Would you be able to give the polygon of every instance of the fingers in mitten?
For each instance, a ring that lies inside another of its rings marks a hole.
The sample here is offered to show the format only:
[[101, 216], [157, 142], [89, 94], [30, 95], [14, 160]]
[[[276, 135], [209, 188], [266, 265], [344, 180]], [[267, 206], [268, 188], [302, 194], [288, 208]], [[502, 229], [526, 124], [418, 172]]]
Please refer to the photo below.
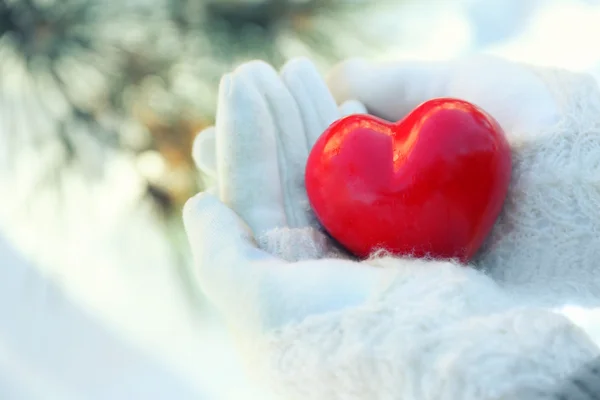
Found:
[[318, 138], [329, 125], [340, 117], [335, 101], [325, 82], [318, 72], [314, 65], [307, 59], [303, 58], [299, 58], [289, 62], [282, 68], [281, 75], [283, 80], [289, 89], [299, 106], [300, 112], [304, 126], [308, 148], [311, 149]]
[[210, 126], [199, 133], [193, 141], [192, 156], [197, 168], [207, 175], [212, 175], [216, 176], [216, 159], [215, 128], [214, 126]]
[[215, 128], [212, 126], [205, 129], [197, 135], [194, 141], [192, 151], [192, 156], [196, 166], [199, 171], [201, 178], [206, 189], [216, 187], [218, 186], [217, 175], [215, 133]]
[[213, 196], [206, 193], [201, 193], [192, 198], [185, 204], [183, 212], [184, 225], [196, 264], [195, 272], [201, 287], [215, 304], [230, 314], [243, 307], [251, 309], [256, 301], [260, 281], [267, 272], [266, 265], [275, 259], [270, 255], [257, 248], [255, 241], [249, 227], [230, 209]]
[[450, 72], [450, 65], [445, 63], [416, 61], [399, 61], [391, 63], [372, 63], [358, 59], [351, 59], [340, 64], [331, 71], [327, 79], [328, 85], [338, 103], [351, 99], [356, 99], [362, 102], [371, 113], [387, 120], [394, 121], [401, 119], [416, 106], [429, 99], [443, 96]]
[[256, 234], [287, 224], [284, 206], [284, 198], [278, 164], [276, 129], [269, 107], [255, 85], [244, 76], [225, 75], [220, 83], [218, 107], [216, 119], [216, 145], [217, 167], [220, 199], [234, 210], [250, 227]]
[[347, 116], [357, 114], [368, 114], [366, 107], [360, 101], [356, 100], [348, 100], [339, 106], [339, 111], [342, 116]]
[[452, 77], [448, 81], [446, 90], [448, 96], [462, 99], [474, 103], [492, 115], [500, 124], [507, 134], [530, 135], [545, 131], [553, 126], [558, 122], [560, 115], [558, 105], [548, 86], [532, 68], [524, 65], [487, 55], [478, 55], [459, 60], [454, 63]]
[[304, 182], [304, 172], [309, 150], [305, 139], [303, 122], [296, 102], [276, 71], [269, 65], [261, 61], [254, 61], [241, 66], [236, 70], [235, 75], [241, 77], [254, 85], [260, 93], [269, 110], [274, 125], [277, 142], [279, 171], [283, 190], [287, 222], [290, 227], [301, 227], [309, 225], [308, 204]]

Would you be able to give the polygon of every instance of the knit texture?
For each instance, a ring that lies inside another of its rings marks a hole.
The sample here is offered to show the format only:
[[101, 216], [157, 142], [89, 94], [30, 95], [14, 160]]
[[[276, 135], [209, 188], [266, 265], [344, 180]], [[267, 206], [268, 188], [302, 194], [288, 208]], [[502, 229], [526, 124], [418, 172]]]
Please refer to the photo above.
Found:
[[[487, 277], [477, 271], [448, 263], [431, 264], [422, 260], [402, 260], [383, 258], [375, 261], [375, 265], [393, 270], [389, 285], [373, 295], [372, 300], [361, 306], [338, 312], [309, 317], [300, 323], [286, 326], [257, 340], [253, 338], [244, 348], [251, 370], [287, 399], [462, 399], [466, 400], [519, 399], [527, 393], [550, 394], [555, 387], [599, 352], [584, 333], [562, 316], [543, 309], [519, 306]], [[436, 274], [430, 273], [429, 268], [436, 268]]]
[[[555, 71], [537, 71], [547, 84], [561, 108], [561, 120], [547, 132], [507, 132], [514, 159], [513, 178], [505, 207], [490, 237], [471, 268], [444, 262], [377, 257], [364, 262], [390, 271], [389, 278], [363, 305], [334, 312], [311, 316], [298, 323], [288, 324], [259, 338], [246, 337], [241, 344], [252, 371], [286, 399], [313, 399], [494, 400], [552, 398], [558, 387], [599, 354], [598, 348], [586, 333], [553, 309], [568, 306], [580, 306], [583, 311], [600, 303], [600, 272], [596, 261], [600, 255], [600, 185], [600, 92], [592, 78]], [[312, 228], [269, 231], [258, 240], [264, 249], [291, 261], [320, 258], [332, 254], [326, 236]], [[594, 327], [599, 322], [586, 319], [586, 323]]]
[[561, 307], [567, 305], [600, 306], [600, 154], [600, 92], [596, 83], [591, 77], [547, 69], [536, 71], [547, 84], [560, 108], [561, 119], [554, 128], [546, 132], [511, 132], [509, 138], [513, 154], [513, 168], [511, 185], [505, 207], [476, 263], [495, 280], [517, 295], [527, 298], [538, 305]]

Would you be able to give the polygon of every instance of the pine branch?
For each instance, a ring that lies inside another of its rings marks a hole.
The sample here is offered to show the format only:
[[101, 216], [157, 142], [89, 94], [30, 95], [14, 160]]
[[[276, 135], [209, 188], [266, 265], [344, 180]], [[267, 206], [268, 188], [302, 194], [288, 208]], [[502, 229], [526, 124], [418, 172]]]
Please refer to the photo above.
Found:
[[[44, 142], [62, 143], [66, 165], [87, 157], [77, 140], [83, 135], [92, 138], [98, 146], [136, 154], [149, 149], [163, 151], [172, 168], [188, 168], [192, 177], [194, 166], [190, 155], [191, 137], [213, 119], [214, 101], [220, 76], [238, 62], [259, 57], [279, 66], [286, 60], [278, 39], [283, 35], [293, 35], [312, 49], [315, 55], [331, 63], [338, 61], [348, 53], [333, 40], [342, 28], [342, 35], [358, 35], [357, 31], [344, 25], [344, 17], [359, 6], [340, 0], [311, 0], [302, 2], [282, 0], [255, 2], [205, 0], [149, 0], [145, 5], [111, 8], [101, 0], [64, 0], [51, 2], [32, 0], [0, 0], [0, 54], [11, 53], [19, 57], [39, 94], [36, 98], [38, 111], [45, 118], [54, 118], [54, 135], [31, 143], [44, 152]], [[163, 183], [148, 181], [148, 195], [161, 207], [175, 210], [190, 193], [176, 193]], [[68, 111], [57, 115], [52, 108], [41, 78], [49, 80], [69, 107]], [[131, 125], [147, 133], [148, 143], [132, 145], [124, 127]], [[205, 92], [188, 95], [181, 94], [180, 70], [185, 70], [189, 84], [204, 88]], [[77, 71], [86, 71], [100, 77], [100, 89], [92, 88]], [[167, 103], [167, 108], [153, 101], [158, 96]], [[138, 32], [135, 40], [129, 40], [128, 32]], [[115, 26], [124, 31], [122, 35], [111, 32]], [[4, 123], [8, 126], [21, 123], [13, 119]], [[188, 190], [196, 190], [191, 182]], [[19, 129], [7, 128], [10, 133]]]

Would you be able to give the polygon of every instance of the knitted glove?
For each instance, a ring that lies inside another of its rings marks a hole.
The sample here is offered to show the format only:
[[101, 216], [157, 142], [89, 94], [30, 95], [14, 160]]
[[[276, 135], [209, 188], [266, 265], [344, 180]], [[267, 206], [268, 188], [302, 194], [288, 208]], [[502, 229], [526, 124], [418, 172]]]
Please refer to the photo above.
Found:
[[[184, 220], [194, 255], [198, 281], [237, 335], [239, 348], [252, 373], [286, 399], [324, 399], [485, 400], [550, 398], [560, 383], [600, 353], [586, 333], [563, 316], [544, 305], [553, 297], [547, 294], [543, 305], [517, 290], [519, 280], [497, 279], [515, 275], [505, 271], [523, 271], [521, 277], [547, 277], [555, 277], [554, 262], [545, 273], [546, 251], [555, 244], [570, 241], [563, 227], [530, 209], [525, 190], [531, 182], [533, 189], [565, 191], [567, 184], [545, 179], [552, 170], [536, 168], [549, 157], [559, 158], [567, 145], [555, 147], [582, 133], [573, 125], [567, 128], [559, 99], [536, 74], [524, 67], [493, 60], [453, 65], [413, 65], [373, 66], [358, 62], [346, 63], [334, 71], [329, 83], [339, 102], [359, 98], [371, 112], [389, 119], [399, 119], [422, 100], [446, 94], [475, 102], [496, 117], [507, 132], [515, 153], [515, 178], [506, 209], [477, 263], [486, 273], [448, 262], [382, 257], [359, 262], [350, 259], [332, 244], [315, 222], [309, 208], [303, 182], [304, 167], [310, 146], [327, 125], [341, 115], [333, 98], [310, 63], [299, 59], [287, 65], [279, 75], [265, 63], [250, 62], [222, 79], [216, 129], [201, 134], [194, 149], [202, 173], [213, 186], [209, 193], [197, 194], [185, 207]], [[593, 86], [585, 93], [571, 90], [581, 112], [595, 105]], [[526, 235], [541, 228], [548, 232], [540, 244]], [[581, 222], [593, 230], [595, 221], [571, 221], [571, 226]], [[568, 88], [579, 88], [576, 78]], [[215, 159], [201, 157], [214, 151]], [[556, 240], [543, 242], [553, 234]], [[521, 222], [520, 215], [531, 216]], [[531, 250], [520, 248], [534, 244]]]
[[503, 287], [537, 305], [552, 307], [575, 306], [600, 307], [600, 267], [596, 265], [600, 254], [600, 239], [597, 232], [600, 227], [600, 94], [597, 84], [591, 77], [558, 70], [525, 66], [490, 57], [476, 57], [452, 63], [409, 63], [371, 64], [358, 60], [352, 60], [338, 66], [329, 77], [330, 86], [338, 101], [348, 97], [361, 99], [371, 112], [391, 120], [399, 119], [416, 105], [432, 97], [458, 97], [479, 105], [497, 119], [507, 134], [513, 154], [513, 172], [507, 202], [486, 246], [480, 253], [475, 263]]

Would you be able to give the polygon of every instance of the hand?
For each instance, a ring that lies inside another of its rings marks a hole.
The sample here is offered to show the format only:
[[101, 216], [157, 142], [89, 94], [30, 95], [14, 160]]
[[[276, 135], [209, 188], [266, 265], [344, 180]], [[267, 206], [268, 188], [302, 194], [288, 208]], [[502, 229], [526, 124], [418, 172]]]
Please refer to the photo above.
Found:
[[[207, 249], [201, 253], [197, 252], [200, 280], [217, 304], [226, 305], [226, 314], [237, 324], [246, 319], [255, 320], [256, 316], [247, 310], [259, 310], [270, 327], [280, 327], [294, 320], [299, 321], [308, 316], [362, 303], [381, 273], [377, 270], [342, 261], [314, 262], [291, 264], [282, 269], [283, 261], [317, 260], [326, 256], [340, 258], [344, 256], [317, 224], [310, 209], [304, 187], [304, 169], [309, 150], [320, 134], [330, 123], [346, 114], [366, 111], [360, 103], [349, 101], [338, 108], [319, 74], [307, 60], [298, 60], [286, 64], [280, 75], [264, 62], [252, 62], [240, 67], [232, 74], [224, 76], [220, 86], [217, 125], [201, 133], [194, 144], [194, 156], [202, 173], [209, 185], [207, 192], [216, 195], [237, 213], [241, 219], [212, 196], [200, 194], [186, 206], [185, 221], [194, 250]], [[234, 270], [219, 267], [221, 252], [230, 253]], [[270, 293], [247, 291], [257, 279], [270, 288]], [[331, 287], [331, 282], [344, 276], [337, 287]], [[255, 236], [261, 246], [254, 245]], [[263, 307], [275, 308], [264, 312]], [[234, 317], [232, 310], [239, 310]], [[214, 219], [213, 225], [205, 226]]]
[[[379, 398], [430, 399], [479, 399], [523, 398], [534, 392], [550, 392], [558, 381], [595, 356], [599, 351], [581, 331], [557, 313], [518, 303], [481, 272], [446, 262], [387, 258], [374, 259], [361, 262], [336, 258], [316, 259], [326, 254], [327, 243], [307, 210], [302, 178], [309, 146], [328, 123], [337, 118], [334, 101], [309, 62], [295, 61], [285, 67], [280, 76], [266, 64], [254, 62], [243, 66], [222, 80], [216, 129], [201, 134], [195, 147], [199, 167], [217, 188], [191, 199], [183, 210], [186, 227], [196, 262], [199, 283], [241, 338], [239, 343], [251, 368], [290, 399], [356, 399]], [[433, 98], [435, 81], [443, 88], [453, 74], [444, 66], [420, 65], [427, 79], [418, 80], [418, 74], [396, 74], [395, 87], [408, 89], [394, 107], [383, 107], [395, 99], [381, 87], [383, 80], [373, 79], [375, 92], [381, 97], [370, 97], [366, 88], [360, 94], [349, 80], [344, 66], [330, 82], [338, 98], [351, 99], [356, 95], [372, 110], [379, 104], [378, 115], [390, 118], [395, 109], [397, 117], [411, 109], [421, 99]], [[536, 124], [551, 123], [556, 114], [541, 112], [524, 125], [533, 130]], [[500, 120], [511, 115], [506, 106], [494, 109], [478, 104]], [[290, 247], [308, 250], [305, 256], [284, 253]], [[202, 164], [211, 150], [217, 155], [213, 163]], [[332, 110], [325, 118], [322, 110]]]
[[[220, 87], [218, 125], [201, 132], [194, 144], [193, 154], [208, 192], [218, 196], [242, 216], [267, 250], [289, 261], [311, 258], [320, 258], [326, 255], [340, 257], [340, 251], [322, 231], [310, 208], [304, 186], [304, 169], [309, 150], [319, 136], [328, 125], [343, 115], [366, 112], [364, 106], [356, 101], [350, 100], [337, 107], [324, 83], [312, 65], [306, 61], [298, 60], [286, 65], [280, 76], [269, 66], [261, 62], [252, 62], [240, 68], [233, 74], [223, 77]], [[296, 246], [288, 246], [293, 241]]]
[[477, 104], [496, 118], [507, 134], [513, 155], [513, 174], [507, 201], [499, 220], [475, 263], [505, 288], [535, 304], [550, 307], [577, 306], [600, 307], [600, 269], [596, 261], [600, 252], [600, 241], [596, 232], [600, 229], [600, 195], [596, 182], [600, 173], [600, 96], [597, 83], [590, 77], [557, 70], [530, 67], [490, 57], [476, 57], [451, 63], [402, 63], [374, 64], [359, 60], [350, 60], [338, 66], [329, 76], [329, 84], [338, 102], [349, 98], [361, 100], [370, 112], [390, 120], [398, 120], [418, 104], [433, 97], [457, 97]]

